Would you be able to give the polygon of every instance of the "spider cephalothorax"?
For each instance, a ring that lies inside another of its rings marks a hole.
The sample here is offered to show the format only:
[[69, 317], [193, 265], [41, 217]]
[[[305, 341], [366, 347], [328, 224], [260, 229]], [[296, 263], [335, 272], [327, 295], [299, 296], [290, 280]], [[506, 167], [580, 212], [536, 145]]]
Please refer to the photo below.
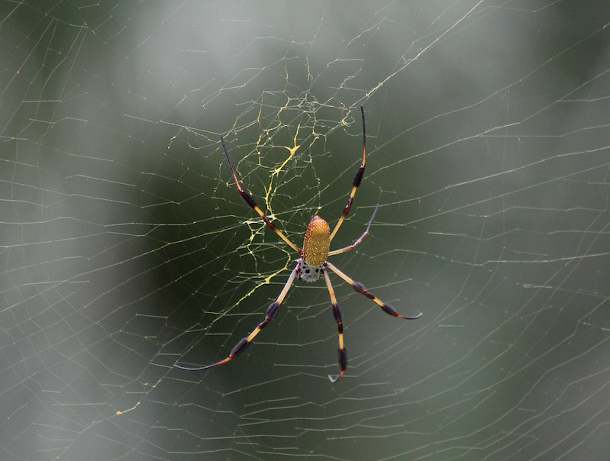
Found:
[[357, 291], [378, 304], [384, 312], [397, 318], [409, 320], [414, 320], [420, 317], [421, 313], [411, 317], [403, 316], [399, 314], [390, 306], [365, 289], [362, 284], [353, 280], [328, 261], [327, 257], [350, 251], [357, 247], [367, 235], [378, 208], [376, 207], [363, 234], [349, 246], [336, 250], [329, 250], [331, 242], [350, 211], [356, 191], [363, 179], [366, 162], [366, 135], [364, 110], [361, 105], [363, 144], [363, 153], [361, 166], [357, 170], [347, 204], [332, 232], [327, 222], [318, 216], [314, 216], [308, 225], [302, 249], [297, 246], [277, 228], [264, 213], [250, 194], [242, 188], [225, 145], [224, 139], [221, 135], [221, 142], [238, 191], [245, 201], [282, 240], [301, 255], [277, 299], [267, 309], [264, 320], [247, 336], [240, 340], [225, 359], [205, 366], [197, 367], [188, 367], [176, 364], [178, 368], [189, 370], [202, 370], [221, 365], [230, 361], [243, 352], [246, 348], [267, 324], [274, 318], [294, 281], [296, 277], [307, 282], [314, 282], [323, 276], [330, 295], [333, 315], [337, 325], [339, 337], [339, 363], [341, 371], [339, 375], [333, 376], [329, 375], [329, 379], [334, 382], [344, 375], [347, 365], [347, 353], [344, 345], [342, 315], [328, 274], [326, 269], [329, 269], [350, 285]]
[[308, 264], [301, 258], [298, 260], [297, 273], [299, 279], [309, 283], [317, 281], [324, 270], [323, 266], [312, 266]]

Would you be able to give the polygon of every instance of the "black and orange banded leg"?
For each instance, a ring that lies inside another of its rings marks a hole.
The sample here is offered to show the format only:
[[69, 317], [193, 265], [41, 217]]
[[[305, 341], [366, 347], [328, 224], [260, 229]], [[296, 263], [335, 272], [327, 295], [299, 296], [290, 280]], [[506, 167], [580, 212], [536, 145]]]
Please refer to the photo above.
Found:
[[270, 220], [258, 205], [250, 193], [242, 188], [234, 167], [225, 144], [223, 136], [221, 134], [221, 143], [233, 176], [235, 183], [240, 194], [244, 200], [263, 220], [283, 241], [300, 254], [302, 254], [302, 250], [287, 238]]
[[363, 106], [360, 106], [362, 121], [363, 147], [363, 156], [361, 165], [357, 171], [353, 181], [353, 185], [348, 198], [348, 201], [339, 220], [335, 226], [330, 236], [330, 240], [332, 241], [341, 225], [343, 223], [351, 208], [355, 194], [363, 179], [366, 165], [366, 138], [365, 119]]
[[260, 332], [264, 328], [270, 323], [277, 313], [281, 304], [285, 298], [297, 274], [298, 264], [290, 275], [279, 296], [268, 308], [265, 315], [265, 319], [247, 336], [241, 339], [233, 348], [228, 356], [224, 359], [206, 366], [196, 367], [189, 367], [179, 364], [175, 364], [176, 367], [184, 370], [193, 371], [205, 370], [217, 366], [222, 365], [232, 360], [243, 352], [247, 347]]
[[408, 320], [415, 320], [421, 317], [423, 313], [419, 312], [416, 316], [410, 317], [401, 315], [391, 306], [382, 301], [373, 294], [366, 290], [364, 286], [360, 283], [355, 281], [341, 271], [328, 261], [323, 264], [330, 269], [345, 281], [352, 286], [354, 290], [362, 294], [379, 305], [384, 312], [397, 318]]
[[339, 339], [338, 358], [341, 371], [339, 375], [334, 376], [328, 375], [329, 380], [333, 383], [343, 376], [346, 370], [347, 364], [347, 353], [344, 346], [343, 329], [343, 325], [341, 311], [336, 299], [336, 297], [329, 277], [326, 271], [324, 269], [323, 273], [328, 290], [330, 295], [333, 313], [334, 318], [337, 324]]
[[369, 221], [365, 230], [361, 236], [350, 245], [341, 249], [333, 250], [328, 253], [328, 256], [331, 256], [343, 253], [355, 249], [363, 240], [368, 234], [372, 223], [376, 214], [378, 210], [379, 205], [377, 205]]

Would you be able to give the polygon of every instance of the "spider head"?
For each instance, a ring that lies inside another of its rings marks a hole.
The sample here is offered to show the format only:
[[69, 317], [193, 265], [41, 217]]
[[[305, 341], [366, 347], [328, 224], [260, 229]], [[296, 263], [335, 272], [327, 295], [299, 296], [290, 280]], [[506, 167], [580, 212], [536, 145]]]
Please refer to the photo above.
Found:
[[309, 283], [317, 281], [322, 273], [324, 267], [320, 266], [313, 266], [308, 264], [303, 260], [301, 260], [300, 265], [298, 270], [299, 278], [304, 281]]

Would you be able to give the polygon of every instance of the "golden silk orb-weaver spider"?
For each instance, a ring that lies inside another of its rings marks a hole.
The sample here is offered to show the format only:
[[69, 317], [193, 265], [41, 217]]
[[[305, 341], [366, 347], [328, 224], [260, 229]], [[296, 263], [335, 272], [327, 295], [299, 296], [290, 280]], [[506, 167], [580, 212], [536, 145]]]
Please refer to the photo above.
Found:
[[415, 320], [422, 316], [421, 312], [413, 317], [402, 316], [390, 306], [365, 289], [362, 284], [353, 280], [331, 263], [327, 261], [327, 257], [344, 253], [355, 249], [368, 234], [375, 215], [378, 209], [377, 205], [363, 234], [349, 246], [335, 250], [330, 250], [330, 244], [351, 209], [355, 194], [363, 179], [366, 163], [366, 134], [364, 110], [361, 105], [363, 144], [363, 153], [361, 165], [356, 173], [346, 206], [332, 232], [327, 222], [319, 216], [313, 216], [307, 228], [302, 249], [297, 246], [283, 233], [270, 220], [257, 204], [249, 192], [242, 188], [222, 136], [221, 143], [238, 190], [245, 201], [281, 239], [301, 256], [298, 260], [279, 296], [267, 309], [264, 320], [247, 336], [241, 339], [224, 359], [206, 366], [192, 367], [176, 364], [178, 368], [191, 371], [202, 370], [225, 364], [241, 354], [260, 332], [274, 318], [293, 283], [296, 277], [307, 282], [316, 282], [322, 274], [330, 295], [333, 315], [338, 327], [339, 342], [338, 357], [341, 371], [337, 376], [328, 375], [331, 382], [335, 382], [344, 375], [347, 365], [347, 354], [344, 344], [342, 315], [327, 270], [329, 269], [360, 293], [372, 300], [386, 313], [400, 319]]

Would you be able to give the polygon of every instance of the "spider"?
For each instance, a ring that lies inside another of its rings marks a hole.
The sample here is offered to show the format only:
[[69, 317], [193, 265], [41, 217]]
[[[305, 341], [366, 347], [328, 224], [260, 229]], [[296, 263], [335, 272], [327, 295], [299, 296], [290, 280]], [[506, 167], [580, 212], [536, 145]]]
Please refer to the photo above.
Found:
[[225, 364], [244, 352], [261, 330], [267, 326], [276, 315], [280, 306], [296, 278], [308, 282], [315, 282], [323, 275], [330, 297], [333, 315], [337, 324], [339, 340], [338, 359], [341, 372], [336, 376], [328, 375], [329, 380], [333, 383], [343, 376], [347, 367], [347, 353], [344, 344], [342, 315], [327, 270], [329, 269], [360, 293], [372, 300], [386, 313], [400, 319], [415, 320], [422, 316], [421, 312], [413, 317], [404, 316], [395, 311], [393, 307], [382, 301], [373, 294], [365, 289], [364, 285], [352, 279], [327, 260], [328, 256], [338, 255], [355, 249], [368, 234], [379, 205], [377, 205], [363, 234], [349, 246], [335, 250], [329, 250], [330, 244], [351, 209], [355, 194], [363, 179], [366, 162], [366, 135], [364, 109], [361, 105], [363, 144], [362, 163], [356, 173], [347, 203], [331, 234], [329, 225], [324, 219], [316, 215], [311, 220], [307, 228], [302, 249], [295, 245], [264, 213], [248, 191], [244, 190], [241, 185], [222, 136], [221, 143], [238, 190], [245, 201], [281, 239], [301, 256], [278, 297], [267, 309], [264, 320], [247, 336], [241, 339], [224, 359], [206, 366], [192, 367], [175, 364], [180, 369], [191, 371], [203, 370]]

